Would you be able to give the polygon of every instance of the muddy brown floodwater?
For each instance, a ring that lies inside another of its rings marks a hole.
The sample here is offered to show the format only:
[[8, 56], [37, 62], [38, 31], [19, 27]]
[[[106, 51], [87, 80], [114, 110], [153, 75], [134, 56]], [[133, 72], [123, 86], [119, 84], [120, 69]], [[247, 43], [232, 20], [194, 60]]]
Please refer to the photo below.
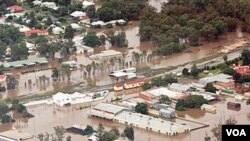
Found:
[[[225, 35], [220, 37], [217, 42], [209, 42], [211, 43], [204, 42], [200, 47], [194, 48], [188, 48], [183, 52], [170, 55], [166, 57], [162, 57], [156, 58], [150, 61], [144, 61], [138, 65], [132, 60], [133, 52], [137, 52], [141, 55], [145, 49], [148, 55], [152, 53], [157, 48], [150, 42], [140, 42], [140, 37], [138, 36], [139, 30], [139, 21], [132, 21], [132, 24], [126, 25], [125, 30], [129, 48], [122, 48], [112, 47], [108, 46], [106, 49], [112, 49], [123, 52], [125, 54], [126, 54], [123, 60], [128, 63], [132, 61], [134, 66], [138, 67], [138, 68], [147, 66], [154, 69], [171, 66], [175, 66], [186, 63], [191, 62], [195, 60], [215, 54], [225, 45], [231, 43], [236, 37], [236, 33], [229, 33]], [[97, 70], [95, 74], [91, 74], [91, 76], [87, 77], [84, 76], [82, 71], [78, 70], [73, 70], [72, 72], [70, 81], [53, 82], [51, 78], [52, 72], [49, 68], [56, 67], [60, 67], [60, 62], [54, 60], [50, 60], [48, 65], [45, 65], [22, 69], [18, 69], [12, 71], [17, 78], [19, 85], [15, 90], [9, 90], [1, 93], [1, 98], [12, 97], [23, 95], [29, 95], [43, 93], [48, 91], [52, 91], [63, 87], [82, 82], [93, 85], [100, 86], [112, 84], [112, 80], [108, 75], [111, 70], [107, 71], [103, 71]], [[93, 61], [100, 63], [100, 60], [91, 60], [86, 53], [81, 55], [73, 55], [66, 58], [65, 60], [73, 60], [77, 61], [78, 66], [81, 64], [85, 65], [89, 64]], [[160, 10], [162, 2], [167, 2], [167, 0], [150, 0], [149, 4]], [[94, 53], [98, 53], [106, 48], [96, 48]], [[110, 29], [97, 29], [96, 32], [106, 32]], [[43, 76], [44, 76], [48, 79], [44, 82], [38, 79]], [[122, 68], [116, 63], [113, 69], [117, 69]], [[120, 30], [118, 26], [112, 30]], [[31, 72], [23, 74], [20, 72], [25, 72], [29, 71]], [[30, 86], [28, 83], [29, 79], [31, 82]], [[248, 37], [249, 37], [249, 34], [244, 34]], [[110, 68], [108, 65], [106, 68]]]
[[[16, 121], [13, 125], [7, 124], [0, 125], [0, 131], [5, 131], [10, 129], [13, 127], [32, 134], [37, 135], [40, 133], [53, 133], [53, 127], [62, 125], [66, 128], [75, 125], [80, 125], [83, 127], [90, 125], [96, 128], [100, 121], [107, 130], [113, 127], [117, 127], [121, 131], [126, 127], [122, 124], [115, 123], [97, 118], [88, 117], [87, 112], [90, 109], [77, 110], [80, 105], [68, 107], [56, 107], [52, 105], [40, 105], [38, 106], [28, 107], [28, 111], [35, 115], [35, 117], [30, 119], [20, 119]], [[211, 129], [217, 124], [221, 121], [223, 121], [230, 116], [235, 117], [237, 121], [237, 124], [250, 124], [250, 106], [247, 106], [245, 101], [240, 102], [242, 107], [240, 111], [227, 110], [226, 103], [229, 101], [236, 101], [231, 98], [227, 98], [227, 101], [213, 102], [217, 109], [217, 113], [213, 114], [202, 111], [198, 109], [189, 109], [183, 112], [178, 112], [177, 115], [186, 119], [193, 120], [197, 122], [201, 122], [210, 126], [205, 128], [199, 129], [186, 134], [180, 134], [177, 136], [171, 137], [153, 132], [150, 132], [142, 129], [136, 128], [135, 131], [135, 141], [157, 141], [161, 140], [172, 141], [203, 141], [206, 131], [208, 135], [211, 135]], [[73, 140], [76, 141], [87, 140], [87, 136], [82, 136], [71, 134]]]

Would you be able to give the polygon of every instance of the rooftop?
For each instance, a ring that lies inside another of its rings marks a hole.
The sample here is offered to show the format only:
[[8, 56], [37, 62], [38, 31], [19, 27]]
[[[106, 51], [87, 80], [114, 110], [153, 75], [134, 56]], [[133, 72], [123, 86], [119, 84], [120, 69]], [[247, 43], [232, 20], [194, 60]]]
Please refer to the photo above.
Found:
[[127, 124], [135, 124], [139, 126], [140, 127], [148, 127], [149, 130], [150, 128], [154, 131], [161, 131], [161, 133], [167, 133], [165, 132], [171, 133], [176, 132], [180, 133], [182, 131], [186, 129], [189, 130], [190, 128], [186, 126], [179, 124], [167, 121], [157, 118], [152, 117], [147, 115], [143, 115], [138, 113], [133, 113], [128, 111], [124, 111], [120, 113], [114, 118], [120, 121], [124, 121], [129, 123]]
[[215, 82], [217, 81], [218, 82], [228, 83], [234, 81], [230, 78], [232, 78], [232, 76], [225, 74], [219, 74], [217, 75], [206, 77], [199, 79], [199, 83], [200, 81], [203, 85], [204, 84]]
[[157, 88], [146, 91], [147, 92], [153, 95], [158, 97], [159, 96], [168, 96], [170, 98], [176, 99], [180, 99], [184, 96], [186, 95], [183, 94], [178, 92], [172, 91], [167, 88], [163, 87], [159, 87], [161, 88]]
[[35, 65], [36, 63], [40, 64], [38, 63], [48, 63], [48, 60], [44, 57], [38, 57], [40, 58], [35, 58], [23, 60], [13, 61], [15, 62], [9, 62], [4, 64], [4, 67], [8, 68], [11, 67], [15, 67], [13, 68], [17, 67], [20, 67], [28, 65], [28, 66], [31, 65]]
[[187, 90], [191, 87], [183, 84], [177, 83], [172, 83], [169, 87], [170, 89], [179, 90], [183, 92], [187, 91]]
[[123, 110], [123, 109], [127, 109], [126, 108], [119, 106], [111, 104], [105, 103], [100, 103], [95, 106], [94, 107], [95, 111], [96, 110], [102, 111], [110, 113], [115, 114]]
[[[33, 136], [29, 134], [18, 130], [8, 130], [10, 131], [1, 132], [0, 135], [0, 140], [2, 141], [2, 138], [6, 137], [7, 138], [19, 141], [20, 140], [24, 140], [33, 138], [31, 137]], [[3, 141], [5, 141], [4, 139]], [[7, 139], [6, 141], [8, 141]]]
[[250, 74], [250, 67], [248, 66], [237, 66], [239, 67], [235, 67], [234, 70], [238, 73], [242, 75], [249, 74]]

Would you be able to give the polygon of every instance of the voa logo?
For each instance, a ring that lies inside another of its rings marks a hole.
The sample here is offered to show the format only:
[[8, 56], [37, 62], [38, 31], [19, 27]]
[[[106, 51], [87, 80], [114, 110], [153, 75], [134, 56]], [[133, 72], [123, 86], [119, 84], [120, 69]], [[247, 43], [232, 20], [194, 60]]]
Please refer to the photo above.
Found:
[[226, 131], [228, 136], [234, 135], [232, 136], [246, 136], [246, 133], [244, 129], [238, 130], [240, 129], [226, 129]]

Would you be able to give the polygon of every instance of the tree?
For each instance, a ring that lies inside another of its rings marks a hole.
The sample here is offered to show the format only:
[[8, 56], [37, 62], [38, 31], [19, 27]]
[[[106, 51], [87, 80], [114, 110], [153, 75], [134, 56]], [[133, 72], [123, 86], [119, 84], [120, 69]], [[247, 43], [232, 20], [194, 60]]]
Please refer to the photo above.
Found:
[[2, 114], [4, 115], [0, 115], [1, 122], [4, 123], [9, 123], [13, 120], [12, 119], [10, 115]]
[[191, 68], [191, 73], [190, 73], [193, 77], [197, 77], [199, 73], [199, 70], [197, 66], [195, 65], [197, 64], [193, 64], [193, 66]]
[[25, 58], [27, 58], [28, 54], [29, 56], [28, 49], [29, 48], [27, 48], [25, 43], [23, 41], [22, 43], [13, 45], [11, 47], [11, 56], [13, 59], [14, 60], [19, 60]]
[[224, 62], [227, 64], [228, 57], [229, 56], [225, 55], [223, 57]]
[[130, 127], [127, 126], [124, 130], [124, 135], [131, 141], [135, 140], [134, 139], [134, 132], [133, 127], [130, 126]]
[[205, 88], [205, 90], [209, 92], [214, 93], [217, 91], [217, 87], [216, 89], [213, 85], [213, 83], [208, 83]]
[[68, 64], [64, 64], [63, 66], [62, 64], [61, 71], [63, 73], [60, 73], [64, 75], [64, 73], [67, 77], [69, 81], [70, 80], [71, 74], [70, 65]]
[[160, 103], [163, 104], [171, 104], [171, 99], [167, 96], [161, 96], [161, 98], [159, 100]]
[[250, 50], [246, 49], [244, 49], [241, 54], [242, 60], [242, 65], [250, 65]]
[[85, 12], [86, 10], [86, 15], [91, 19], [95, 18], [96, 16], [96, 10], [94, 5], [89, 5], [91, 6], [86, 7]]
[[73, 28], [71, 26], [67, 26], [65, 29], [65, 33], [64, 38], [67, 39], [73, 39], [74, 35], [74, 31], [75, 32]]
[[224, 74], [233, 75], [237, 72], [233, 69], [229, 67], [226, 68], [225, 67], [222, 71]]
[[9, 108], [7, 104], [3, 102], [0, 101], [0, 115], [3, 115], [9, 112]]
[[23, 39], [24, 37], [22, 33], [18, 30], [19, 29], [13, 26], [5, 25], [0, 25], [0, 41], [7, 45], [16, 44], [20, 43]]
[[39, 135], [38, 133], [38, 137], [39, 141], [43, 141], [44, 140], [44, 136], [41, 132]]
[[88, 46], [93, 47], [97, 47], [101, 45], [101, 41], [99, 37], [97, 37], [95, 33], [91, 32], [87, 33], [87, 34], [83, 39], [83, 43]]
[[116, 139], [119, 138], [120, 134], [119, 130], [115, 127], [113, 127], [112, 129], [111, 127], [110, 133], [114, 134], [116, 137]]
[[128, 41], [127, 41], [125, 32], [122, 28], [121, 32], [120, 30], [116, 36], [114, 33], [115, 32], [110, 32], [108, 35], [109, 39], [110, 37], [110, 41], [112, 45], [112, 46], [123, 47], [127, 47], [128, 45]]
[[90, 64], [89, 63], [86, 67], [86, 72], [87, 70], [89, 77], [92, 69], [92, 65]]
[[189, 70], [186, 68], [185, 67], [182, 71], [182, 74], [185, 76], [189, 75]]
[[141, 86], [141, 87], [144, 91], [148, 89], [152, 88], [152, 84], [147, 82], [145, 84], [144, 82]]
[[175, 110], [176, 109], [178, 111], [184, 111], [185, 107], [185, 103], [184, 100], [178, 100], [176, 104]]
[[148, 114], [148, 109], [146, 104], [144, 103], [137, 103], [137, 105], [135, 107], [135, 111], [138, 113], [144, 114]]
[[104, 131], [102, 138], [103, 139], [99, 139], [99, 141], [113, 141], [118, 138], [117, 137], [117, 136], [111, 132]]
[[71, 4], [71, 0], [58, 0], [58, 4], [62, 5], [67, 6]]
[[[217, 141], [221, 141], [222, 139], [222, 123], [220, 123], [216, 125], [215, 126], [211, 131], [213, 135], [217, 140]], [[235, 118], [231, 117], [228, 117], [230, 118], [226, 119], [225, 124], [228, 125], [234, 125], [238, 122], [237, 121]]]
[[63, 141], [64, 137], [65, 129], [63, 126], [58, 126], [54, 127], [54, 128], [57, 141]]
[[99, 141], [103, 141], [104, 139], [103, 135], [104, 135], [105, 130], [103, 129], [105, 129], [101, 123], [99, 123], [97, 130], [97, 135], [96, 135]]
[[185, 102], [185, 106], [189, 108], [199, 108], [202, 104], [206, 104], [208, 101], [206, 99], [205, 100], [203, 96], [199, 95], [190, 95]]
[[88, 124], [84, 130], [85, 132], [90, 133], [90, 134], [94, 132], [94, 130], [92, 126], [89, 125]]
[[66, 141], [71, 141], [71, 136], [67, 136]]
[[54, 79], [52, 80], [57, 80], [59, 77], [60, 76], [59, 71], [57, 68], [54, 68], [52, 71], [52, 75], [50, 76]]

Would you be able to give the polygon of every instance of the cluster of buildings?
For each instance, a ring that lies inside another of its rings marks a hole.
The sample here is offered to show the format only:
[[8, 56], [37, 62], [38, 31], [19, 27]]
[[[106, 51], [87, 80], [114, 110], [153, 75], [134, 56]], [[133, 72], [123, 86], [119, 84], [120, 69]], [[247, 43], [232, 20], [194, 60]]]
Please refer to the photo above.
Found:
[[133, 126], [134, 127], [145, 129], [147, 130], [156, 132], [167, 135], [176, 135], [180, 133], [190, 132], [190, 128], [188, 126], [172, 122], [157, 118], [151, 117], [153, 116], [138, 114], [140, 113], [135, 113], [126, 108], [119, 106], [111, 104], [105, 103], [100, 103], [95, 106], [89, 110], [88, 114], [91, 116], [97, 117], [105, 119], [124, 124]]

